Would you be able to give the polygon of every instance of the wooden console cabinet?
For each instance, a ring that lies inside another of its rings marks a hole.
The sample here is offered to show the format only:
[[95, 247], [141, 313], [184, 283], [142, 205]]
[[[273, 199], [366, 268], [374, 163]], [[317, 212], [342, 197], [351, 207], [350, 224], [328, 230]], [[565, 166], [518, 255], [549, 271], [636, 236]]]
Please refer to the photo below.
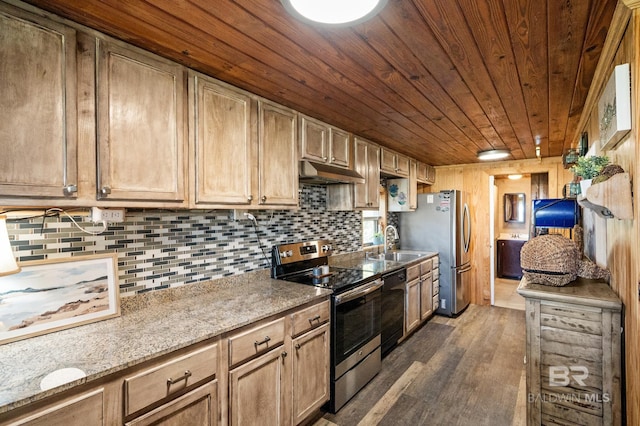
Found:
[[529, 283], [525, 277], [518, 286], [518, 293], [526, 298], [526, 319], [527, 425], [549, 424], [622, 425], [621, 366], [621, 302], [605, 282], [580, 278], [564, 287], [555, 287]]

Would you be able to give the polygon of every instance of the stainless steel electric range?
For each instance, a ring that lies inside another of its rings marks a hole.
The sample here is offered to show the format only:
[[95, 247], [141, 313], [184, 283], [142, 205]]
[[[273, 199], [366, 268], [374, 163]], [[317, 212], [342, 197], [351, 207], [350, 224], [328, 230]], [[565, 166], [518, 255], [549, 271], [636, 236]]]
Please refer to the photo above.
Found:
[[331, 394], [329, 410], [335, 413], [381, 370], [381, 300], [383, 283], [376, 272], [370, 270], [337, 268], [328, 265], [328, 257], [333, 251], [331, 243], [324, 240], [279, 245], [272, 247], [272, 278], [332, 289], [331, 346]]

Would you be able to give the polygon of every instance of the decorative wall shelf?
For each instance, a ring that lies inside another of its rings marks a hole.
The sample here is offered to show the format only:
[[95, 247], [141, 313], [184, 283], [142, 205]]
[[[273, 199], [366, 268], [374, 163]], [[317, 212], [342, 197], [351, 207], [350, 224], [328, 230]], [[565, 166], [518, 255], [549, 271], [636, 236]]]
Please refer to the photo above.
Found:
[[606, 218], [629, 219], [633, 219], [633, 213], [631, 187], [630, 178], [628, 173], [620, 173], [615, 175], [603, 182], [595, 184], [588, 188], [586, 194], [579, 195], [577, 200], [582, 207], [590, 209], [594, 211], [600, 216]]

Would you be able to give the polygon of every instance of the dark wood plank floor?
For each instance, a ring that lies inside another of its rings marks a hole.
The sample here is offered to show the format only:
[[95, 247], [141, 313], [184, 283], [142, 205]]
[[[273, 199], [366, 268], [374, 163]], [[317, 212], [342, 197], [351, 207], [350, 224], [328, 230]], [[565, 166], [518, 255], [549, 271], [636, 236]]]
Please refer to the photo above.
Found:
[[526, 407], [524, 358], [525, 342], [525, 316], [523, 311], [497, 307], [472, 305], [456, 319], [435, 316], [383, 360], [382, 371], [359, 393], [335, 415], [327, 413], [315, 425], [451, 425], [524, 425]]

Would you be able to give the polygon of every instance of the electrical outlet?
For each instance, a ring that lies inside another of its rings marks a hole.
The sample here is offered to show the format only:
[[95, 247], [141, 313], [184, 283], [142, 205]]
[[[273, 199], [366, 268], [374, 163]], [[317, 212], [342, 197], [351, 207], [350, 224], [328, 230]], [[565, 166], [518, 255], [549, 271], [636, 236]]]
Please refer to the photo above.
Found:
[[230, 213], [230, 219], [234, 221], [247, 220], [248, 218], [247, 219], [248, 210], [244, 209], [232, 209]]
[[118, 223], [124, 221], [125, 213], [125, 209], [103, 209], [96, 207], [92, 207], [91, 212], [91, 218], [94, 223], [103, 222]]

